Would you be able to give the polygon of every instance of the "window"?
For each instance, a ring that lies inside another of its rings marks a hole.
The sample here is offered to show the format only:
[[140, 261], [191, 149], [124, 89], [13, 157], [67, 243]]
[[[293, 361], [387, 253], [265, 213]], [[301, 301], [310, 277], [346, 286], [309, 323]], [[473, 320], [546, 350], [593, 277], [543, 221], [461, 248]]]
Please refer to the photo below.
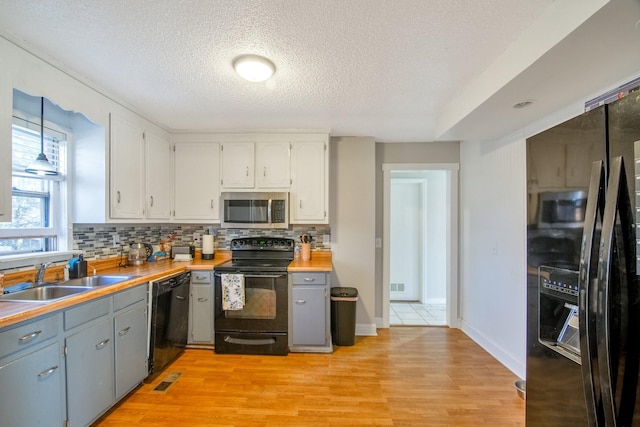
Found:
[[65, 220], [66, 216], [66, 183], [65, 179], [66, 151], [69, 135], [57, 125], [45, 122], [44, 152], [51, 164], [55, 166], [59, 173], [57, 176], [39, 176], [27, 173], [23, 170], [37, 157], [40, 151], [40, 124], [38, 119], [29, 120], [20, 112], [14, 111], [12, 131], [12, 222], [0, 224], [0, 256], [19, 254], [55, 251], [66, 246]]

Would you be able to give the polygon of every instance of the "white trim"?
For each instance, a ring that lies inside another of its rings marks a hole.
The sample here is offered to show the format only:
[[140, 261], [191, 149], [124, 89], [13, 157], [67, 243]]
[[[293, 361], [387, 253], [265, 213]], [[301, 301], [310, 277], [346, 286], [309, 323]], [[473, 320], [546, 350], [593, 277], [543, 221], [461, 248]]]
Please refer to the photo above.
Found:
[[518, 358], [511, 354], [505, 352], [502, 347], [498, 345], [476, 330], [468, 323], [460, 319], [460, 327], [463, 332], [501, 363], [505, 366], [517, 376], [525, 379], [526, 367]]
[[382, 319], [376, 318], [376, 323], [383, 328], [389, 328], [389, 312], [390, 300], [389, 291], [390, 285], [389, 281], [390, 267], [390, 224], [389, 220], [390, 208], [391, 170], [443, 170], [447, 172], [447, 184], [448, 188], [447, 195], [449, 210], [447, 243], [448, 247], [447, 284], [447, 308], [446, 319], [448, 327], [457, 328], [459, 324], [458, 313], [459, 309], [458, 294], [458, 221], [459, 163], [430, 163], [416, 164], [404, 163], [400, 164], [392, 163], [384, 163], [382, 167], [383, 173], [383, 257], [382, 300]]
[[377, 336], [377, 333], [376, 324], [356, 324], [355, 333], [356, 336]]
[[[60, 262], [67, 261], [74, 256], [74, 252], [68, 251], [59, 251], [55, 252], [44, 252], [25, 254], [0, 256], [0, 270], [19, 268], [24, 267], [33, 267], [43, 263], [44, 262]], [[81, 251], [77, 251], [79, 254]]]

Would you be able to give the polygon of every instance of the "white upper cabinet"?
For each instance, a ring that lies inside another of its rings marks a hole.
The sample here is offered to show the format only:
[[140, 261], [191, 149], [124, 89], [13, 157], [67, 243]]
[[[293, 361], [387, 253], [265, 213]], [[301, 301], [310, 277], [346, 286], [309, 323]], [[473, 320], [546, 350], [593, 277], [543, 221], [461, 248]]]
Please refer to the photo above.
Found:
[[168, 136], [149, 132], [145, 132], [146, 158], [146, 218], [153, 219], [170, 219], [171, 213], [171, 193], [173, 178], [171, 171], [171, 145]]
[[291, 184], [290, 171], [290, 145], [289, 141], [267, 141], [256, 144], [256, 187], [266, 189], [285, 188], [289, 188]]
[[109, 218], [115, 222], [122, 220], [138, 220], [165, 221], [171, 218], [172, 185], [171, 162], [172, 156], [169, 135], [146, 122], [135, 117], [127, 117], [111, 114], [110, 155], [110, 165]]
[[174, 170], [174, 219], [181, 221], [202, 221], [219, 222], [220, 176], [220, 144], [216, 142], [197, 142], [177, 141], [175, 145]]
[[291, 177], [292, 181], [290, 195], [290, 223], [295, 224], [328, 224], [328, 136], [324, 135], [313, 139], [296, 141], [292, 142], [291, 159]]
[[145, 198], [144, 193], [145, 189], [144, 182], [144, 132], [142, 128], [132, 121], [112, 114], [111, 121], [110, 156], [110, 217], [117, 219], [142, 219], [144, 215]]
[[250, 189], [254, 188], [254, 182], [255, 168], [254, 164], [255, 156], [255, 146], [254, 142], [238, 142], [234, 141], [228, 143], [224, 142], [221, 146], [221, 184], [223, 189]]

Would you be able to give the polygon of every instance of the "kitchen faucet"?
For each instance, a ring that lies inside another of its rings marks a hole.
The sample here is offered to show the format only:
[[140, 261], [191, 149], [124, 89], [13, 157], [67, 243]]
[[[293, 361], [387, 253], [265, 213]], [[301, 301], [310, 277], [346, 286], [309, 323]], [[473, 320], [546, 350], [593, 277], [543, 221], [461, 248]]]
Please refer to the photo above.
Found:
[[52, 262], [43, 262], [40, 266], [40, 267], [35, 277], [35, 286], [39, 285], [43, 283], [44, 276], [45, 274], [46, 268], [52, 264]]

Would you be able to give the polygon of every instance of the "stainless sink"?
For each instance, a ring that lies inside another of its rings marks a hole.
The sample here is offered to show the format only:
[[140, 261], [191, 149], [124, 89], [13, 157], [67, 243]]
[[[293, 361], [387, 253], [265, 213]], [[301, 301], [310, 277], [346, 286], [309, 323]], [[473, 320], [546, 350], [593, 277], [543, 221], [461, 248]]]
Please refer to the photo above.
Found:
[[66, 281], [61, 283], [62, 286], [72, 286], [95, 287], [105, 286], [112, 285], [132, 279], [137, 276], [115, 275], [97, 275], [95, 276], [89, 276], [81, 278], [73, 279]]
[[49, 302], [68, 297], [91, 290], [91, 287], [83, 286], [46, 285], [44, 285], [12, 293], [0, 295], [0, 301], [21, 302]]

